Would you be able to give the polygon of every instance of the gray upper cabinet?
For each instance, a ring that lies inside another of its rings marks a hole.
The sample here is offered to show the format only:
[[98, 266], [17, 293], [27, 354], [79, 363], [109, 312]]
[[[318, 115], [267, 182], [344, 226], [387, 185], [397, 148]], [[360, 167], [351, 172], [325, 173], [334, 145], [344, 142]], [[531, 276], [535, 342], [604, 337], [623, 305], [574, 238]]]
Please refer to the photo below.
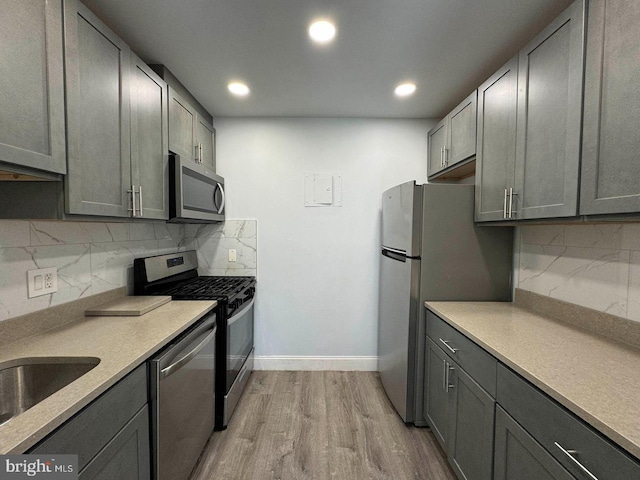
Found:
[[640, 124], [640, 90], [636, 87], [640, 73], [640, 3], [634, 0], [621, 0], [614, 2], [591, 0], [589, 4], [585, 83], [582, 172], [580, 214], [596, 214], [640, 212], [640, 162], [638, 158], [640, 147], [640, 138], [638, 131]]
[[131, 91], [131, 184], [136, 191], [135, 216], [145, 218], [168, 219], [169, 212], [168, 189], [168, 140], [167, 85], [158, 75], [136, 56], [132, 54], [130, 87]]
[[476, 158], [475, 221], [505, 220], [508, 215], [506, 201], [508, 188], [513, 185], [516, 149], [517, 79], [518, 56], [517, 55], [478, 88], [478, 118]]
[[196, 143], [199, 150], [198, 158], [201, 163], [211, 168], [215, 171], [216, 164], [215, 159], [215, 129], [206, 119], [199, 115], [198, 114], [197, 121], [196, 138], [197, 142]]
[[512, 199], [515, 218], [524, 219], [575, 216], [577, 212], [580, 152], [584, 43], [584, 1], [578, 0], [571, 5], [520, 52], [518, 68], [518, 95], [517, 140], [514, 195]]
[[475, 91], [470, 95], [448, 115], [449, 120], [448, 133], [448, 147], [445, 151], [445, 165], [447, 168], [476, 155], [476, 140], [477, 92]]
[[[62, 174], [66, 173], [63, 65], [62, 0], [14, 0], [4, 2], [0, 19], [0, 42], [3, 46], [0, 58], [0, 153], [0, 170], [37, 174], [41, 171]], [[12, 48], [3, 48], [9, 44]]]
[[65, 176], [66, 213], [77, 214], [111, 216], [128, 216], [130, 207], [130, 129], [129, 88], [130, 48], [82, 4], [76, 0], [67, 0], [65, 4], [65, 56], [66, 60], [68, 159], [69, 175]]
[[477, 92], [474, 91], [428, 133], [428, 178], [437, 178], [440, 172], [452, 170], [457, 165], [474, 156], [476, 152], [476, 120]]
[[444, 158], [444, 153], [447, 143], [447, 117], [438, 123], [435, 127], [428, 132], [428, 176], [429, 178], [445, 169]]
[[183, 158], [187, 158], [210, 167], [215, 170], [215, 131], [212, 125], [205, 116], [198, 113], [198, 109], [174, 88], [169, 85], [169, 150]]
[[187, 158], [196, 161], [197, 152], [197, 114], [195, 108], [173, 88], [169, 86], [168, 108], [169, 114], [169, 150], [183, 158]]

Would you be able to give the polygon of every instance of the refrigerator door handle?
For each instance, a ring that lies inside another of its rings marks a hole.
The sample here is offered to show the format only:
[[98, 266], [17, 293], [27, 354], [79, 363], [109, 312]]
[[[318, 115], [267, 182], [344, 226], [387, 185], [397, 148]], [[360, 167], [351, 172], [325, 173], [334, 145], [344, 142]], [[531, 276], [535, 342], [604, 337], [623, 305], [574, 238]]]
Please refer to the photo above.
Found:
[[386, 249], [382, 249], [382, 255], [389, 258], [393, 260], [399, 261], [403, 263], [407, 261], [407, 259], [406, 255], [397, 253]]

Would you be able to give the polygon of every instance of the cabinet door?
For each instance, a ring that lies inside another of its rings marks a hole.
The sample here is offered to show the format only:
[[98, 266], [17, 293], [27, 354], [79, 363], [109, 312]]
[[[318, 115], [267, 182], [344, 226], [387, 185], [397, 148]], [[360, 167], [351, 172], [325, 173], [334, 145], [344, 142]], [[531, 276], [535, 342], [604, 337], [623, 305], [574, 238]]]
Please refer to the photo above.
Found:
[[575, 216], [577, 212], [581, 122], [584, 28], [584, 0], [577, 0], [520, 52], [518, 71], [518, 115], [516, 165], [515, 170], [516, 218], [521, 219]]
[[495, 404], [495, 400], [464, 371], [457, 364], [452, 362], [449, 374], [449, 381], [452, 385], [453, 395], [453, 408], [451, 414], [451, 424], [452, 430], [448, 447], [448, 455], [453, 469], [461, 479], [492, 480]]
[[132, 53], [131, 72], [131, 159], [132, 184], [139, 190], [137, 197], [137, 215], [145, 218], [168, 219], [169, 208], [168, 197], [168, 139], [167, 84], [141, 60]]
[[112, 32], [78, 0], [65, 1], [65, 56], [66, 60], [68, 155], [69, 174], [66, 178], [66, 213], [111, 216], [128, 216], [130, 204], [130, 140], [129, 81], [130, 51], [128, 46]]
[[573, 476], [568, 472], [530, 435], [499, 406], [496, 407], [495, 430], [494, 480], [576, 480]]
[[169, 87], [169, 105], [168, 109], [169, 115], [169, 150], [183, 158], [195, 160], [196, 131], [196, 112], [195, 108], [176, 92], [173, 88]]
[[426, 339], [426, 361], [427, 363], [424, 400], [424, 415], [438, 441], [446, 452], [447, 451], [450, 431], [451, 401], [451, 395], [449, 394], [446, 382], [447, 378], [447, 370], [449, 367], [449, 359], [445, 353], [428, 338]]
[[640, 150], [640, 137], [637, 132], [640, 121], [640, 90], [636, 87], [640, 74], [640, 3], [633, 0], [610, 2], [602, 0], [591, 0], [589, 5], [585, 84], [582, 167], [581, 214], [594, 214], [640, 212], [640, 162], [637, 155]]
[[450, 167], [476, 154], [476, 129], [477, 121], [476, 117], [477, 103], [477, 92], [475, 91], [470, 95], [448, 115], [449, 120], [448, 125], [448, 147], [445, 151], [445, 167]]
[[432, 176], [445, 168], [444, 163], [444, 153], [447, 143], [447, 119], [445, 118], [436, 125], [428, 134], [428, 177]]
[[79, 480], [150, 480], [150, 475], [149, 411], [146, 404], [91, 461], [79, 474]]
[[506, 189], [513, 187], [516, 150], [517, 77], [518, 56], [517, 55], [478, 88], [478, 126], [476, 164], [475, 220], [479, 222], [505, 219], [506, 207]]
[[215, 130], [212, 125], [207, 122], [198, 114], [197, 123], [197, 143], [201, 148], [199, 155], [199, 159], [203, 165], [210, 168], [215, 171]]
[[4, 0], [2, 4], [2, 14], [0, 18], [0, 43], [3, 47], [0, 57], [0, 154], [0, 161], [57, 173], [66, 173], [63, 66], [62, 0]]

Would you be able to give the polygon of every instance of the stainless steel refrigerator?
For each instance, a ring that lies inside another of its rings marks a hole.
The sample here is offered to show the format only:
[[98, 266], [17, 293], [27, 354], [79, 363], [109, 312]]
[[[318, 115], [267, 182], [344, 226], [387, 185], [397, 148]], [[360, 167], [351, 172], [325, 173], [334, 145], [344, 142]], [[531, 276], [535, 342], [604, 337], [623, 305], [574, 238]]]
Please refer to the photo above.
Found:
[[423, 404], [425, 327], [424, 302], [428, 300], [453, 301], [509, 301], [511, 294], [513, 232], [511, 227], [475, 226], [474, 221], [474, 186], [457, 184], [432, 184], [418, 185], [414, 182], [407, 182], [385, 191], [382, 196], [382, 218], [380, 274], [378, 349], [378, 369], [384, 389], [399, 414], [405, 422], [426, 425], [422, 411]]

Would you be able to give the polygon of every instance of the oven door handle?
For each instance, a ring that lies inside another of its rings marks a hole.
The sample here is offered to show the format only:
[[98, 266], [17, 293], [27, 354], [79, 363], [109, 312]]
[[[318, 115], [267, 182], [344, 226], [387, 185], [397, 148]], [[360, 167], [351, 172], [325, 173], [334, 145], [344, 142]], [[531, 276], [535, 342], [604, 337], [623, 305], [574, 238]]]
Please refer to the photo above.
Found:
[[253, 297], [249, 304], [245, 306], [242, 310], [236, 313], [231, 317], [227, 320], [227, 325], [231, 325], [232, 324], [245, 314], [253, 305], [255, 300]]
[[160, 379], [163, 379], [171, 375], [180, 369], [192, 360], [211, 340], [214, 336], [216, 332], [216, 327], [214, 326], [210, 333], [208, 333], [204, 339], [192, 350], [189, 353], [182, 357], [174, 363], [160, 370]]

